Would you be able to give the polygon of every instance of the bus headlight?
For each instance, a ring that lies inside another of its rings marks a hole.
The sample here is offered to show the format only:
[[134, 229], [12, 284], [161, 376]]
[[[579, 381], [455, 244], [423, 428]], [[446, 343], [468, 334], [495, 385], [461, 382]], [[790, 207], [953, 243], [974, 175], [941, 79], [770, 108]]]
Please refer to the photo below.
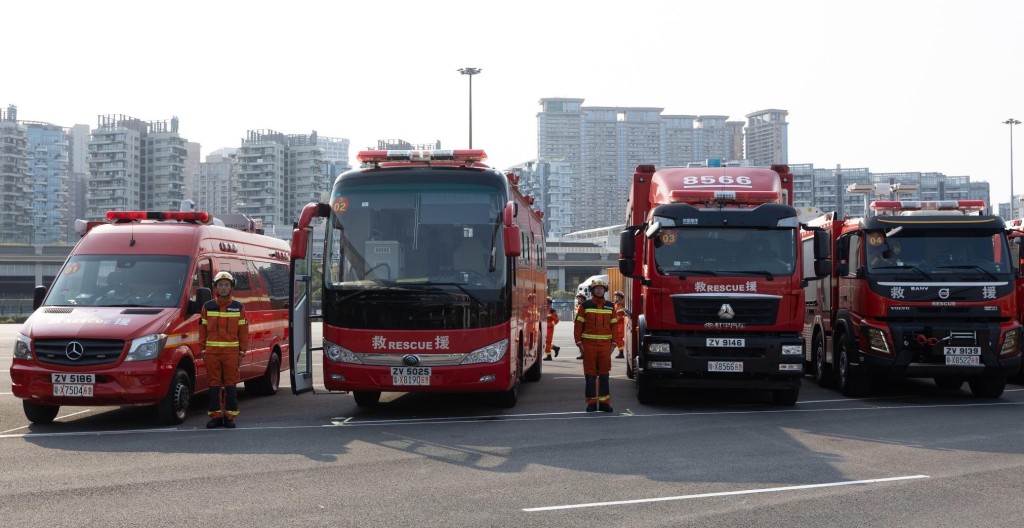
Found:
[[1006, 333], [1004, 340], [1003, 345], [1000, 351], [1000, 356], [1011, 355], [1017, 351], [1020, 343], [1019, 338], [1020, 333], [1019, 329], [1014, 329]]
[[480, 363], [495, 363], [499, 361], [504, 357], [508, 347], [508, 340], [505, 339], [500, 341], [476, 350], [468, 354], [460, 363], [461, 365]]
[[31, 339], [19, 332], [16, 335], [13, 354], [13, 357], [28, 360], [34, 359], [31, 350]]
[[133, 339], [129, 352], [125, 359], [126, 362], [131, 361], [138, 361], [155, 359], [163, 349], [167, 338], [166, 334], [153, 334], [141, 337]]
[[328, 341], [324, 339], [324, 352], [325, 358], [334, 363], [349, 363], [362, 364], [362, 362], [354, 352], [346, 348]]

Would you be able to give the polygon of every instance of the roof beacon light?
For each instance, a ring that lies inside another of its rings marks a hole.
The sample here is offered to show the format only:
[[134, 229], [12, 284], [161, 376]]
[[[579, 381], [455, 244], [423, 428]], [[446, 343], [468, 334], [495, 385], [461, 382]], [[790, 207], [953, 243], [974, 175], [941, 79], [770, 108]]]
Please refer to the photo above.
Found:
[[871, 209], [877, 213], [898, 213], [908, 211], [960, 211], [964, 213], [982, 211], [986, 208], [983, 200], [940, 200], [938, 201], [875, 201], [870, 204]]
[[111, 221], [157, 220], [165, 220], [190, 221], [204, 223], [209, 223], [211, 218], [209, 212], [177, 211], [160, 212], [154, 211], [107, 211], [106, 218]]
[[726, 203], [746, 205], [759, 205], [769, 203], [778, 203], [780, 199], [780, 193], [775, 191], [723, 191], [701, 190], [673, 190], [670, 195], [672, 201], [678, 203], [697, 204]]
[[362, 163], [400, 162], [423, 163], [434, 161], [448, 161], [470, 163], [483, 161], [487, 159], [485, 151], [481, 149], [464, 149], [460, 150], [368, 150], [358, 152], [357, 159]]

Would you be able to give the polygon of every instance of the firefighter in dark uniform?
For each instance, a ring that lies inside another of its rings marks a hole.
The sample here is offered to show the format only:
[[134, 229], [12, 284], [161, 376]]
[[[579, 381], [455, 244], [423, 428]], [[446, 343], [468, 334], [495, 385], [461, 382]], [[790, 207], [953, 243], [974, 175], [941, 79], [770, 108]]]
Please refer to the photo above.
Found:
[[[239, 368], [249, 345], [248, 326], [243, 305], [231, 296], [236, 281], [230, 273], [222, 270], [214, 278], [215, 298], [204, 304], [200, 320], [199, 334], [201, 355], [205, 360], [209, 381], [208, 395], [209, 399], [208, 414], [210, 418], [206, 428], [222, 427], [235, 428], [234, 420], [239, 411], [237, 397], [237, 385], [240, 380]], [[222, 388], [224, 397], [222, 402], [221, 395]]]
[[598, 411], [612, 412], [609, 379], [611, 367], [611, 357], [612, 341], [616, 325], [620, 324], [616, 317], [613, 304], [603, 298], [608, 288], [607, 282], [595, 279], [590, 286], [591, 298], [583, 302], [577, 310], [574, 328], [574, 336], [576, 344], [581, 349], [585, 378], [586, 412]]
[[613, 346], [618, 349], [618, 353], [614, 358], [624, 358], [624, 338], [623, 331], [626, 314], [624, 308], [624, 294], [620, 291], [616, 291], [613, 296], [614, 300], [614, 309], [615, 315], [619, 322], [614, 328], [613, 339]]

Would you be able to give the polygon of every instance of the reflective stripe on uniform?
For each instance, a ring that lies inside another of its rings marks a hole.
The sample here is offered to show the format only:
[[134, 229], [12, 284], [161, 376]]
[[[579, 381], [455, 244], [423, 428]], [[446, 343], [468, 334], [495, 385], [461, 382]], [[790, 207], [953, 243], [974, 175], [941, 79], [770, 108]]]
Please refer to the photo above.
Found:
[[597, 334], [593, 334], [583, 333], [582, 336], [585, 339], [602, 339], [607, 340], [612, 338], [612, 335]]
[[235, 347], [239, 346], [239, 341], [207, 341], [207, 347]]

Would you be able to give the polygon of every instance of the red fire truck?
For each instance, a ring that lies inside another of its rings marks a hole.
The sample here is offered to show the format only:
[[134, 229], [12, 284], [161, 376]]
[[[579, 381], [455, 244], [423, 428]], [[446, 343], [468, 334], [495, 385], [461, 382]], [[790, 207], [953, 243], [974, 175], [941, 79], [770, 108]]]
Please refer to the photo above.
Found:
[[[318, 297], [323, 323], [323, 384], [330, 391], [352, 391], [358, 406], [376, 406], [382, 393], [415, 391], [493, 393], [499, 405], [511, 407], [517, 402], [520, 380], [537, 381], [541, 376], [543, 337], [541, 319], [547, 294], [544, 237], [540, 212], [531, 209], [533, 200], [519, 192], [517, 175], [505, 174], [482, 163], [487, 158], [483, 150], [393, 151], [372, 150], [357, 154], [364, 167], [341, 174], [333, 185], [329, 204], [310, 203], [302, 212], [292, 239], [296, 289], [293, 310], [293, 390], [297, 393], [312, 390], [312, 360], [309, 343], [312, 301]], [[326, 218], [322, 255], [314, 265], [311, 230], [316, 218]]]
[[[635, 379], [640, 403], [654, 403], [659, 388], [684, 387], [770, 390], [777, 404], [791, 405], [797, 402], [803, 370], [804, 344], [800, 334], [805, 295], [801, 287], [804, 276], [803, 250], [798, 242], [799, 216], [792, 204], [793, 179], [785, 165], [762, 168], [723, 167], [713, 161], [705, 167], [655, 169], [653, 165], [639, 165], [634, 173], [627, 209], [627, 228], [622, 232], [619, 268], [625, 278], [624, 290], [629, 317], [626, 330], [627, 375]], [[827, 242], [822, 234], [812, 255], [821, 270], [827, 269]]]
[[237, 281], [233, 295], [246, 306], [251, 345], [239, 370], [247, 392], [270, 395], [277, 392], [282, 366], [287, 361], [289, 250], [287, 242], [259, 234], [251, 221], [245, 230], [216, 225], [213, 216], [206, 212], [109, 211], [108, 222], [75, 222], [81, 237], [50, 288], [36, 287], [36, 310], [17, 333], [11, 370], [13, 394], [22, 399], [25, 414], [34, 424], [53, 421], [61, 406], [108, 406], [155, 405], [161, 423], [176, 424], [185, 420], [192, 395], [208, 389], [206, 365], [198, 353], [199, 319], [202, 305], [212, 298], [213, 277], [220, 271], [229, 271]]
[[976, 214], [986, 207], [981, 200], [950, 200], [946, 201], [875, 201], [869, 206], [874, 215], [866, 218], [838, 219], [834, 212], [808, 223], [828, 235], [834, 250], [832, 280], [809, 283], [805, 335], [809, 340], [808, 361], [816, 381], [823, 386], [835, 384], [844, 395], [859, 395], [869, 391], [873, 379], [889, 376], [932, 377], [940, 388], [959, 389], [965, 379], [977, 397], [992, 398], [1002, 395], [1008, 375], [1020, 369], [1020, 328], [1014, 292], [1016, 272], [1002, 218]]

